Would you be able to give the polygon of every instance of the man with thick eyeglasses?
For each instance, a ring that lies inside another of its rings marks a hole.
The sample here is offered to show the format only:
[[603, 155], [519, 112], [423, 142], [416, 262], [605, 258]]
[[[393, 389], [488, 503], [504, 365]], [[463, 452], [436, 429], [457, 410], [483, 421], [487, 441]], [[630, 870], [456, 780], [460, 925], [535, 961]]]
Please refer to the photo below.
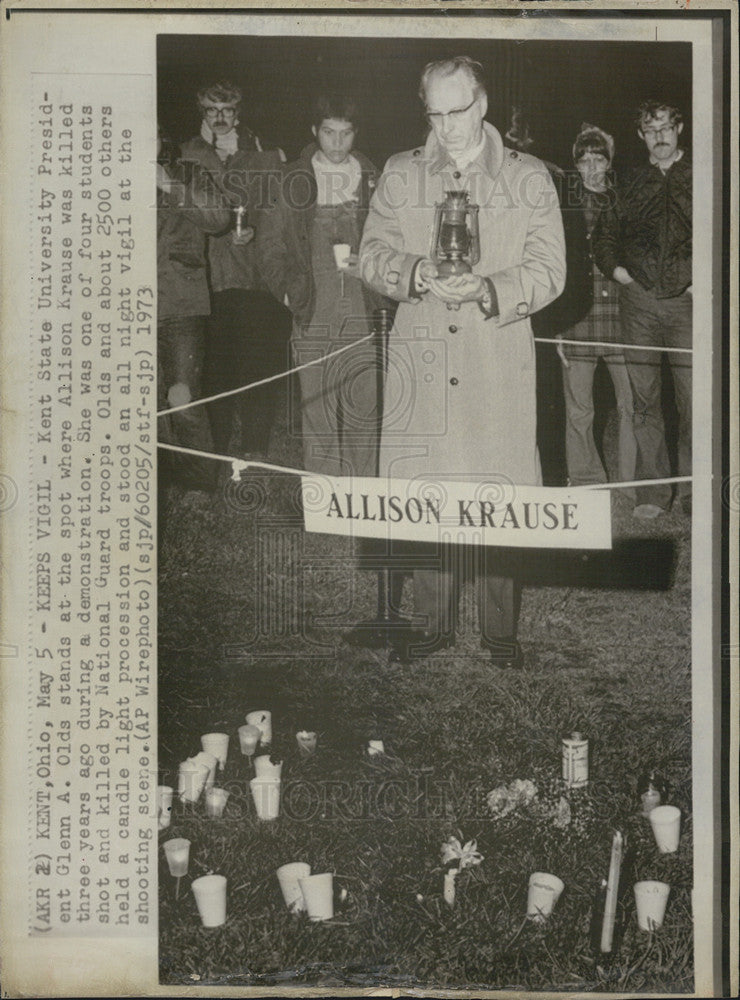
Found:
[[[652, 100], [641, 105], [637, 117], [638, 134], [647, 147], [649, 162], [626, 176], [611, 208], [601, 215], [592, 239], [595, 261], [604, 275], [620, 283], [619, 300], [620, 318], [625, 342], [636, 346], [692, 348], [692, 168], [690, 156], [678, 143], [684, 125], [678, 107]], [[636, 479], [652, 480], [671, 477], [662, 406], [662, 352], [639, 350], [624, 350], [633, 396], [635, 437], [637, 445]], [[678, 414], [678, 476], [691, 476], [692, 390], [691, 355], [667, 351]], [[650, 519], [660, 516], [670, 506], [672, 491], [670, 484], [638, 486], [633, 516]], [[680, 483], [676, 494], [684, 513], [691, 514], [691, 483]]]
[[[269, 147], [241, 121], [242, 90], [225, 80], [206, 87], [198, 92], [198, 107], [201, 117], [200, 134], [183, 144], [182, 159], [195, 161], [210, 172], [223, 196], [223, 202], [232, 209], [232, 222], [236, 224], [236, 209], [240, 209], [238, 225], [232, 225], [231, 231], [208, 239], [208, 257], [212, 304], [204, 372], [204, 395], [213, 395], [274, 375], [286, 366], [287, 342], [290, 330], [290, 316], [283, 304], [275, 300], [262, 273], [253, 237], [264, 217], [271, 186], [279, 187], [284, 157], [281, 150]], [[279, 383], [272, 383], [208, 405], [214, 448], [221, 455], [236, 451], [241, 458], [264, 458], [268, 448]], [[240, 414], [239, 442], [231, 449], [232, 426], [235, 409]]]
[[[545, 165], [534, 157], [505, 148], [499, 132], [484, 120], [488, 105], [482, 66], [467, 56], [430, 63], [422, 72], [420, 94], [431, 130], [425, 146], [390, 157], [370, 206], [360, 251], [360, 274], [370, 286], [401, 303], [390, 336], [380, 460], [380, 475], [430, 482], [448, 479], [479, 483], [482, 497], [501, 499], [521, 486], [542, 484], [536, 440], [535, 357], [530, 316], [562, 293], [566, 271], [563, 229], [556, 191]], [[420, 553], [414, 571], [414, 612], [419, 627], [398, 635], [393, 656], [402, 660], [423, 656], [454, 644], [459, 593], [467, 558], [472, 558], [477, 579], [481, 643], [497, 666], [521, 667], [523, 654], [516, 639], [517, 597], [511, 562], [501, 548], [439, 545], [432, 554]], [[436, 208], [450, 191], [464, 191], [479, 208], [480, 257], [469, 272], [446, 277], [438, 273], [432, 241]]]

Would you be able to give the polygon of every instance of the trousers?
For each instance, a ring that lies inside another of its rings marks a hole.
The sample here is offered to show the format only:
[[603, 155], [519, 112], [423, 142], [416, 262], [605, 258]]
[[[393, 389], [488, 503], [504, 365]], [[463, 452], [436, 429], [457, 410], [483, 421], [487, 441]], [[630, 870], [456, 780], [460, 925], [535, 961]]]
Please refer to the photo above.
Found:
[[[213, 307], [210, 321], [204, 373], [204, 395], [209, 396], [236, 388], [278, 373], [288, 368], [288, 346], [291, 324], [290, 312], [268, 292], [234, 288], [213, 293]], [[239, 413], [241, 427], [239, 449], [243, 453], [267, 454], [281, 382], [277, 381], [209, 404], [208, 410], [215, 451], [227, 455], [232, 435], [234, 414]]]
[[[662, 353], [625, 349], [625, 358], [633, 395], [634, 417], [634, 432], [637, 446], [636, 479], [656, 479], [670, 477], [671, 473], [661, 401]], [[657, 298], [653, 292], [643, 289], [637, 281], [620, 287], [620, 318], [626, 344], [637, 345], [692, 348], [692, 295], [687, 292], [672, 298]], [[678, 476], [691, 476], [692, 398], [692, 356], [667, 352], [678, 413]], [[670, 484], [637, 487], [635, 500], [639, 504], [650, 503], [666, 509], [670, 504], [672, 489]], [[679, 496], [688, 496], [691, 490], [691, 483], [681, 483], [677, 491]]]
[[[599, 357], [570, 357], [566, 368], [563, 364], [562, 375], [566, 408], [565, 437], [566, 457], [569, 481], [572, 486], [588, 485], [607, 482], [607, 476], [599, 454], [593, 434], [594, 412], [593, 386], [595, 372]], [[623, 355], [613, 352], [602, 355], [614, 387], [618, 417], [618, 477], [621, 482], [634, 479], [636, 460], [636, 444], [633, 425], [634, 420], [631, 384]], [[630, 495], [634, 497], [634, 490], [626, 490]]]
[[498, 550], [481, 546], [476, 547], [444, 545], [439, 548], [439, 566], [434, 568], [418, 568], [413, 571], [414, 612], [420, 626], [434, 636], [454, 636], [461, 587], [465, 576], [465, 562], [472, 563], [472, 574], [476, 581], [477, 608], [481, 640], [490, 643], [503, 638], [513, 638], [516, 634], [518, 611], [518, 590], [513, 575], [500, 575], [509, 569], [508, 561]]
[[[206, 316], [167, 317], [159, 321], [157, 330], [158, 352], [158, 410], [199, 399], [201, 391], [206, 327]], [[164, 442], [204, 451], [212, 451], [212, 441], [208, 419], [204, 405], [158, 418], [158, 437]], [[163, 470], [168, 470], [181, 485], [194, 489], [212, 489], [215, 484], [216, 467], [213, 461], [195, 456], [183, 455], [165, 451], [162, 456]]]

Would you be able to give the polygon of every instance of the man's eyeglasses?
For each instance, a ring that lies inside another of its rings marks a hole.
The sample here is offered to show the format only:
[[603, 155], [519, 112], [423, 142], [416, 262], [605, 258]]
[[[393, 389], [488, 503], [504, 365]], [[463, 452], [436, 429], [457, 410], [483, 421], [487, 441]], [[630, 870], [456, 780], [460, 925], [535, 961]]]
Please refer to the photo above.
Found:
[[656, 138], [669, 133], [676, 129], [675, 123], [656, 128], [645, 128], [641, 129], [642, 135]]
[[474, 97], [470, 104], [463, 108], [453, 109], [446, 113], [440, 112], [433, 112], [427, 111], [425, 114], [426, 119], [431, 126], [440, 125], [448, 118], [453, 123], [462, 119], [463, 115], [476, 103], [478, 97]]
[[220, 116], [227, 118], [234, 118], [238, 110], [234, 107], [219, 107], [207, 106], [202, 108], [203, 113], [207, 119], [214, 119]]

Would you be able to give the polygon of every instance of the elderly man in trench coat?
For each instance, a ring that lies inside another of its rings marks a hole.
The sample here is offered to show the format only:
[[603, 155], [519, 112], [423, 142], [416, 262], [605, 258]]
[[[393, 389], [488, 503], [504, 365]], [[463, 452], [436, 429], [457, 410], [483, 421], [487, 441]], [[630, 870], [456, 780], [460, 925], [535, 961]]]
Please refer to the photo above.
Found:
[[[565, 276], [565, 254], [562, 222], [556, 193], [545, 164], [531, 156], [505, 148], [498, 131], [483, 120], [488, 107], [481, 64], [463, 56], [427, 65], [422, 75], [420, 93], [431, 129], [425, 146], [390, 157], [370, 206], [360, 251], [360, 275], [370, 287], [401, 302], [390, 334], [379, 475], [429, 481], [448, 479], [493, 484], [484, 488], [505, 494], [518, 486], [542, 484], [536, 439], [535, 352], [529, 316], [562, 294]], [[442, 546], [435, 565], [414, 570], [414, 611], [423, 627], [404, 630], [394, 642], [396, 660], [423, 656], [453, 644], [461, 576], [459, 562], [452, 546]], [[516, 637], [516, 596], [513, 578], [499, 549], [477, 551], [478, 603], [482, 645], [499, 666], [520, 666], [523, 658]], [[440, 277], [430, 246], [436, 206], [450, 190], [469, 192], [470, 202], [479, 205], [480, 259], [471, 273]]]

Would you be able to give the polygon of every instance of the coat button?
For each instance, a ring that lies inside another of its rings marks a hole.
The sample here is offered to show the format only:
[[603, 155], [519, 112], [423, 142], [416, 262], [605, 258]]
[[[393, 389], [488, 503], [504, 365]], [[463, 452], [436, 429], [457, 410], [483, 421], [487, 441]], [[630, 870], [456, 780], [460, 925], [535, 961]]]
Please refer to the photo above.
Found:
[[449, 332], [454, 334], [454, 333], [458, 332], [458, 327], [455, 325], [450, 325], [448, 329], [449, 329]]
[[520, 302], [516, 307], [516, 312], [517, 316], [521, 317], [525, 317], [528, 312], [528, 308], [526, 303]]
[[453, 174], [453, 178], [456, 179], [456, 180], [461, 178], [461, 172], [459, 171], [455, 171]]
[[449, 381], [452, 386], [456, 386], [459, 384], [459, 380], [455, 377], [451, 377]]

